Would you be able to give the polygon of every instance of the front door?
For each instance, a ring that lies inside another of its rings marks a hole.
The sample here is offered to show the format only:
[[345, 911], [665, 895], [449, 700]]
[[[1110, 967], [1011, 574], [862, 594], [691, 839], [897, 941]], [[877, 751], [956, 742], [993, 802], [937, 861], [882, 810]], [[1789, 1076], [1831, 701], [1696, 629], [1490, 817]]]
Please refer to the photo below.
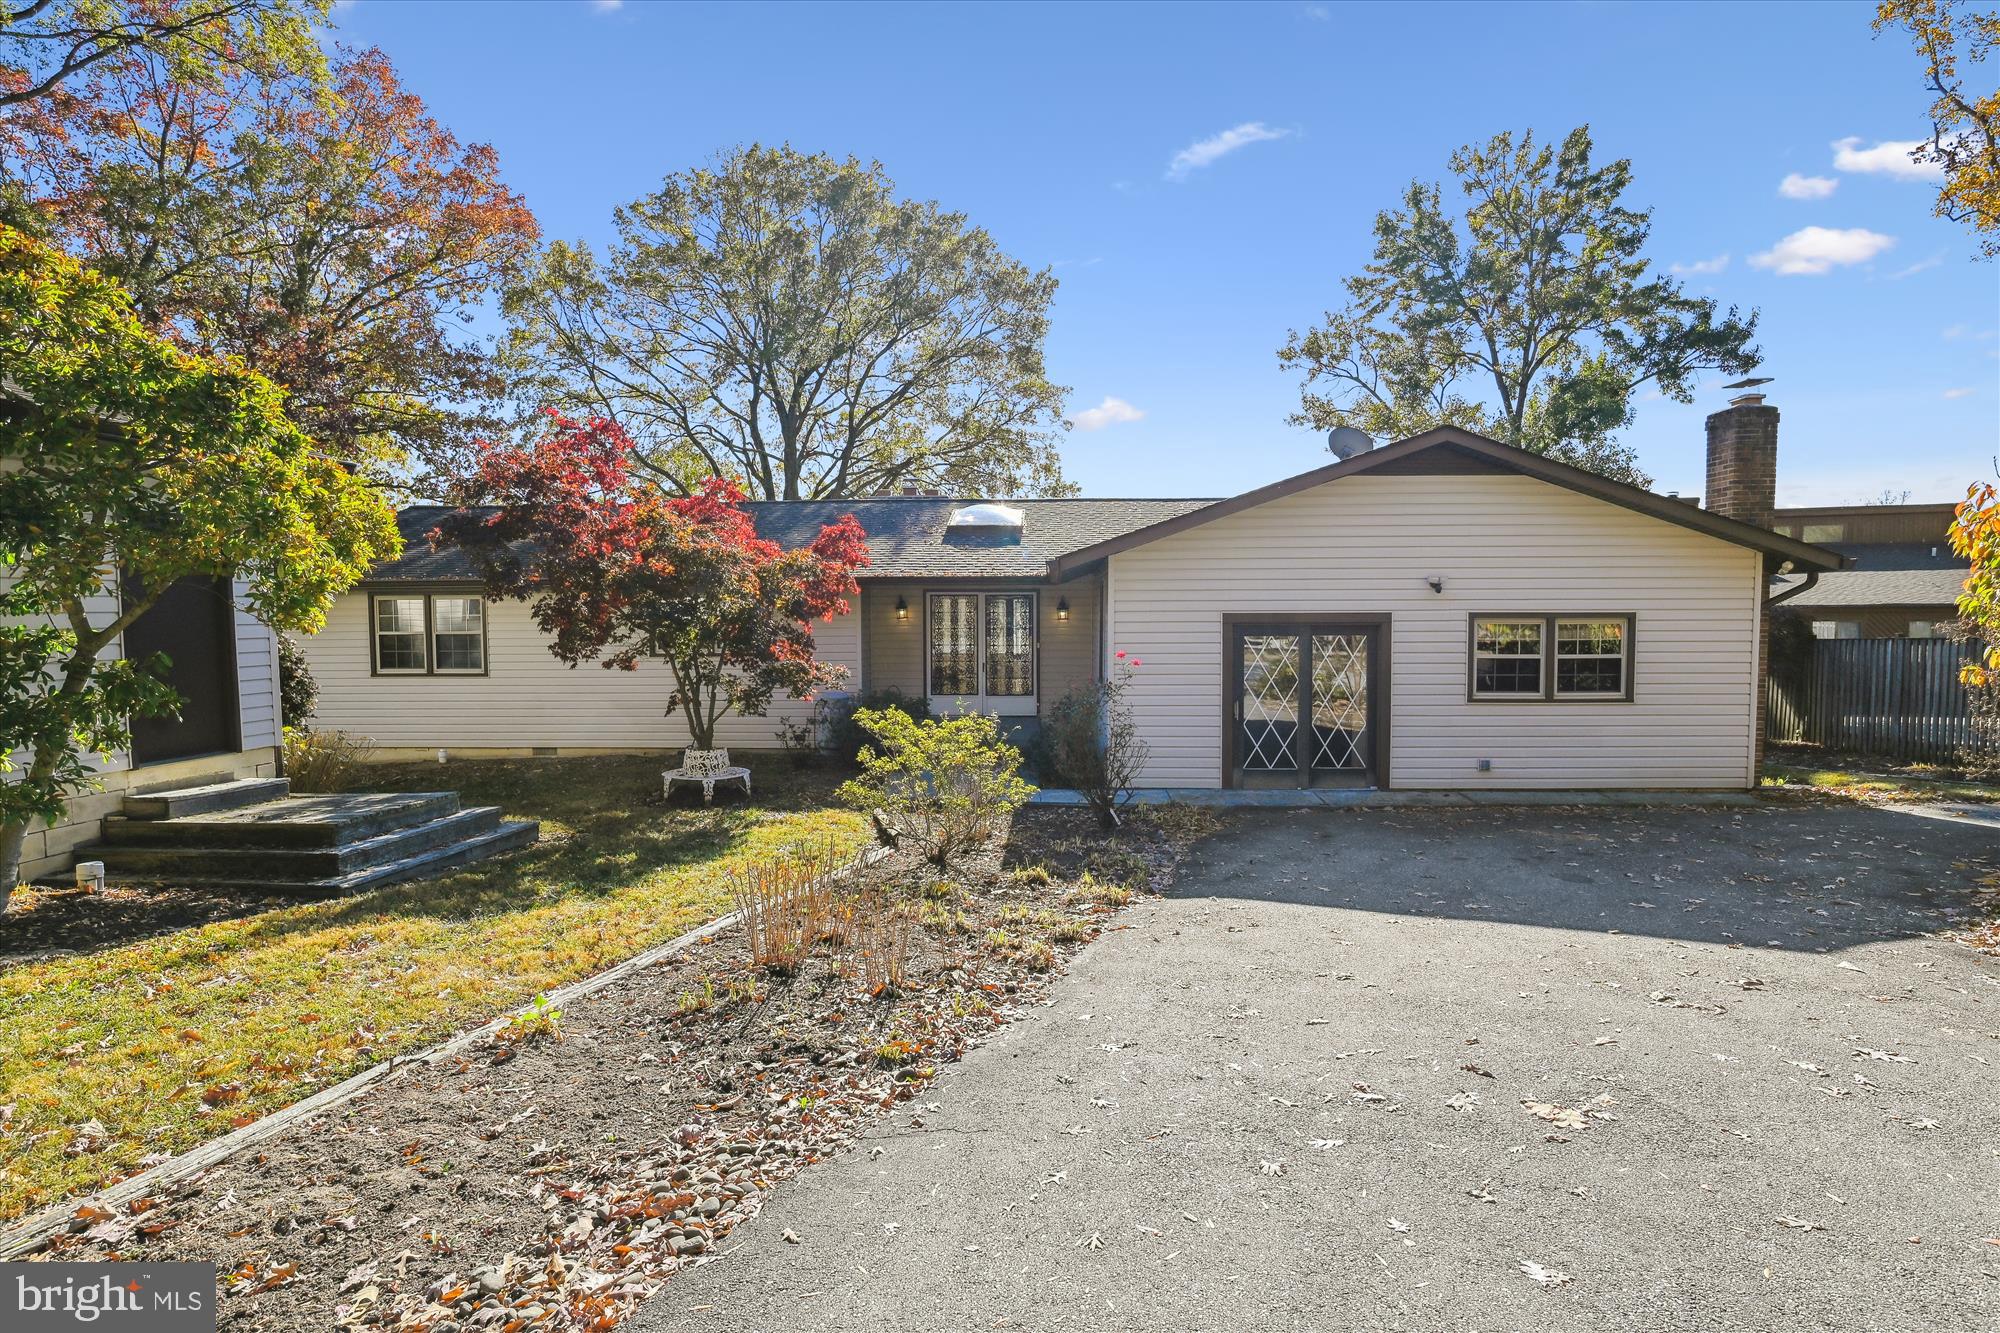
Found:
[[161, 652], [171, 661], [165, 677], [182, 698], [179, 718], [134, 718], [131, 723], [133, 763], [144, 764], [239, 749], [232, 601], [227, 579], [196, 577], [177, 581], [123, 633], [123, 646], [126, 657], [139, 660]]
[[928, 599], [928, 692], [933, 710], [940, 714], [971, 710], [1002, 716], [1032, 716], [1037, 712], [1036, 655], [1037, 596], [1031, 592], [987, 592], [983, 593], [932, 593]]
[[1324, 624], [1233, 624], [1229, 640], [1232, 705], [1229, 785], [1244, 787], [1370, 786], [1377, 784], [1378, 693], [1375, 679], [1379, 631], [1374, 625]]

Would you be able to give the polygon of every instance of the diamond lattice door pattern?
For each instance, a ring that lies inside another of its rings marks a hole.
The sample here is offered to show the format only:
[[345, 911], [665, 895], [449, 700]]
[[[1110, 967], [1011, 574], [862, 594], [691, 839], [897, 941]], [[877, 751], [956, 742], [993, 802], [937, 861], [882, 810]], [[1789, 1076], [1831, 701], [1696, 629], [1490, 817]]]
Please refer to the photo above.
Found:
[[1297, 636], [1244, 635], [1243, 643], [1243, 766], [1246, 770], [1270, 772], [1296, 768], [1293, 750], [1299, 723], [1299, 641]]
[[1232, 645], [1234, 732], [1231, 758], [1237, 783], [1252, 786], [1352, 785], [1373, 780], [1375, 766], [1374, 629], [1331, 624], [1238, 627]]
[[1368, 636], [1364, 634], [1312, 635], [1314, 768], [1342, 771], [1365, 770], [1370, 764], [1362, 748], [1368, 725]]

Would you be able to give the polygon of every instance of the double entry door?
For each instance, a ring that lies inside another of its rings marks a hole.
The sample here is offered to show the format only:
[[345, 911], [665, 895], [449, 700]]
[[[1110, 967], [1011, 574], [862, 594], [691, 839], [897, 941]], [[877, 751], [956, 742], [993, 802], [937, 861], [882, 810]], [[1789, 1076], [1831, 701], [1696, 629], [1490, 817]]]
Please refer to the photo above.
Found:
[[1264, 623], [1232, 623], [1227, 637], [1231, 716], [1229, 765], [1231, 786], [1251, 788], [1377, 785], [1380, 702], [1377, 684], [1380, 626], [1339, 622]]

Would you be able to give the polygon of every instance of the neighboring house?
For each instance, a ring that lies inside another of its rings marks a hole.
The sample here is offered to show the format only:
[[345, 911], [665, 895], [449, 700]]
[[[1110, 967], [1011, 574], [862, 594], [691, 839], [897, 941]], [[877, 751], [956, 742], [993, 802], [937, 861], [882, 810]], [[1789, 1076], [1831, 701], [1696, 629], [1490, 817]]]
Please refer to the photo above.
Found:
[[1844, 553], [1854, 561], [1850, 569], [1823, 575], [1814, 586], [1787, 600], [1787, 607], [1810, 619], [1815, 635], [1822, 638], [1926, 638], [1935, 636], [1937, 625], [1958, 620], [1956, 602], [1969, 571], [1968, 562], [1954, 553], [1946, 536], [1956, 514], [1952, 503], [1776, 509], [1771, 522], [1777, 532]]
[[[1766, 588], [1780, 570], [1837, 571], [1841, 555], [1750, 523], [1448, 428], [1385, 446], [1228, 500], [980, 500], [913, 497], [752, 504], [759, 533], [785, 543], [807, 541], [823, 521], [851, 511], [867, 532], [873, 559], [852, 613], [815, 628], [820, 656], [847, 667], [849, 689], [924, 695], [936, 709], [973, 707], [1029, 721], [1071, 687], [1100, 679], [1121, 652], [1141, 661], [1127, 698], [1151, 751], [1139, 783], [1165, 787], [1368, 785], [1402, 788], [1744, 788], [1756, 784]], [[656, 663], [633, 673], [562, 667], [520, 602], [485, 603], [462, 554], [430, 552], [423, 540], [440, 511], [414, 508], [402, 516], [412, 550], [336, 601], [326, 629], [305, 644], [320, 690], [316, 723], [367, 736], [392, 753], [550, 754], [682, 746], [685, 728], [666, 712], [668, 673]], [[1743, 403], [1710, 418], [1710, 457], [1755, 454], [1769, 410]], [[772, 748], [782, 719], [808, 717], [812, 705], [781, 699], [766, 718], [727, 718], [718, 739], [732, 748]]]
[[[71, 849], [99, 838], [101, 817], [118, 811], [126, 794], [194, 785], [207, 780], [273, 776], [279, 769], [281, 737], [277, 676], [277, 641], [273, 631], [243, 608], [247, 586], [219, 579], [187, 579], [176, 584], [105, 652], [108, 656], [142, 657], [163, 651], [173, 662], [167, 677], [184, 699], [180, 719], [138, 719], [132, 725], [132, 745], [101, 766], [102, 789], [70, 798], [64, 819], [53, 825], [36, 824], [27, 835], [21, 872], [23, 880], [61, 872], [71, 863]], [[120, 594], [108, 577], [105, 592], [86, 607], [96, 624], [107, 624], [119, 614]]]

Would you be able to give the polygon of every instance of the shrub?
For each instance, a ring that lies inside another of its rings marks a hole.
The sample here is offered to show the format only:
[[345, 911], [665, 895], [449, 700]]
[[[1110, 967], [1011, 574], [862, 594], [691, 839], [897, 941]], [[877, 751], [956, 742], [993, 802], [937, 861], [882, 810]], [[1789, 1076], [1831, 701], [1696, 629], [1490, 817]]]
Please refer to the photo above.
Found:
[[857, 711], [856, 720], [875, 740], [860, 752], [861, 774], [841, 786], [840, 797], [863, 810], [882, 808], [891, 818], [900, 836], [908, 837], [932, 863], [944, 869], [960, 854], [987, 841], [1000, 821], [1024, 804], [1036, 789], [1019, 777], [1020, 752], [1000, 738], [995, 718], [977, 713], [943, 720], [916, 721], [898, 708]]
[[892, 709], [902, 712], [913, 721], [920, 722], [932, 719], [928, 699], [922, 696], [908, 696], [892, 687], [869, 692], [855, 699], [834, 702], [829, 706], [828, 725], [830, 747], [834, 754], [845, 762], [856, 762], [859, 752], [871, 739], [859, 719], [861, 713]]
[[295, 792], [324, 793], [346, 790], [375, 748], [371, 740], [339, 731], [312, 731], [287, 725], [283, 731], [285, 772]]
[[819, 847], [793, 850], [781, 856], [740, 867], [734, 874], [733, 894], [755, 964], [783, 974], [795, 973], [817, 942], [835, 932], [833, 877], [839, 858], [831, 843]]
[[304, 728], [316, 711], [318, 687], [302, 648], [291, 634], [279, 634], [278, 640], [279, 687], [282, 725], [289, 727]]
[[1117, 828], [1121, 822], [1119, 808], [1130, 798], [1132, 786], [1150, 750], [1138, 731], [1124, 697], [1139, 662], [1119, 651], [1113, 673], [1106, 680], [1076, 687], [1053, 704], [1043, 723], [1042, 740], [1050, 770], [1082, 796], [1105, 828]]
[[912, 928], [908, 919], [891, 910], [881, 910], [880, 904], [869, 901], [862, 910], [848, 912], [844, 922], [844, 943], [837, 969], [871, 996], [900, 990], [905, 983]]

